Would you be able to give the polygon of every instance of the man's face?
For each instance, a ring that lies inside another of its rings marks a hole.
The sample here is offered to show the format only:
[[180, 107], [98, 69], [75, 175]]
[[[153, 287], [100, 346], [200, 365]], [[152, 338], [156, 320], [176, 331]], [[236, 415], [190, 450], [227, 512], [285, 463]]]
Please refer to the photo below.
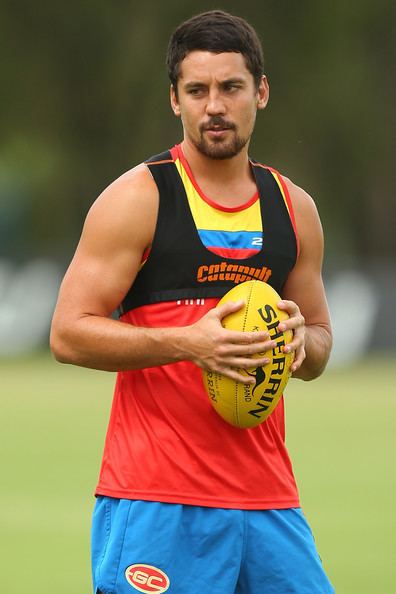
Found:
[[203, 154], [213, 159], [227, 159], [235, 156], [248, 144], [254, 127], [257, 109], [262, 109], [267, 105], [269, 91], [267, 80], [263, 77], [257, 90], [252, 75], [247, 68], [242, 54], [232, 52], [217, 54], [205, 51], [194, 51], [187, 55], [180, 65], [180, 74], [177, 87], [177, 96], [172, 86], [171, 91], [171, 102], [175, 115], [180, 116], [183, 124], [185, 141], [191, 143]]

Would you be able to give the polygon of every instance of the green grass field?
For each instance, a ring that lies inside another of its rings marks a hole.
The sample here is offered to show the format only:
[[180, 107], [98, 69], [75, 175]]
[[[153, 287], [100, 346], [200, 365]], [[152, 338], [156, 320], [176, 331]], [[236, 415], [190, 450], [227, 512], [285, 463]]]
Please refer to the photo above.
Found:
[[[89, 563], [89, 534], [93, 497], [111, 399], [114, 375], [55, 364], [47, 354], [20, 361], [0, 361], [0, 386], [2, 403], [0, 521], [2, 539], [1, 572], [1, 591], [10, 594], [87, 594], [91, 591]], [[292, 380], [287, 389], [287, 418], [288, 440], [305, 512], [313, 528], [321, 555], [338, 594], [394, 594], [396, 590], [395, 538], [396, 528], [395, 498], [396, 492], [395, 454], [396, 439], [395, 358], [368, 360], [346, 370], [328, 370], [323, 377], [309, 384]]]

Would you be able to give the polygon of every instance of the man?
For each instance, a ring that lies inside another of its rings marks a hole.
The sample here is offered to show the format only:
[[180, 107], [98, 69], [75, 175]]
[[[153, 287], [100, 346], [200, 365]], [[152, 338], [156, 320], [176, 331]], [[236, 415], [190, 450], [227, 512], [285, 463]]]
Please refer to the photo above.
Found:
[[[292, 375], [307, 380], [317, 377], [325, 367], [331, 347], [331, 330], [321, 275], [323, 240], [317, 211], [309, 195], [276, 172], [249, 159], [248, 150], [257, 111], [267, 107], [269, 84], [263, 73], [262, 49], [255, 32], [244, 20], [220, 11], [210, 11], [184, 22], [172, 35], [167, 53], [171, 107], [184, 126], [182, 143], [125, 173], [105, 190], [90, 209], [76, 253], [63, 282], [53, 322], [51, 345], [59, 361], [105, 370], [119, 371], [98, 487], [92, 534], [93, 577], [95, 593], [170, 592], [177, 594], [278, 594], [289, 592], [316, 594], [332, 592], [302, 512], [284, 438], [283, 401], [259, 427], [243, 430], [227, 425], [212, 408], [202, 386], [201, 369], [212, 369], [243, 383], [255, 381], [239, 372], [252, 366], [252, 356], [260, 354], [254, 365], [265, 366], [268, 361], [263, 354], [274, 345], [265, 332], [243, 333], [224, 330], [220, 320], [244, 304], [230, 303], [214, 309], [219, 299], [237, 280], [221, 281], [221, 275], [207, 274], [216, 265], [247, 265], [251, 270], [268, 269], [268, 282], [283, 296], [280, 305], [291, 317], [279, 329], [292, 329], [295, 337], [287, 349], [295, 352]], [[121, 313], [120, 321], [109, 318], [117, 306]]]

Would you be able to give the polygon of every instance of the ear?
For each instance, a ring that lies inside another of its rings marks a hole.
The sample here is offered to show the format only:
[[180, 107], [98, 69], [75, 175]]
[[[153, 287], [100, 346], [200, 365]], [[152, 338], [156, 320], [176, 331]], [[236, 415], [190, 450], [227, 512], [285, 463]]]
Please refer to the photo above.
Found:
[[175, 115], [175, 116], [180, 117], [181, 114], [180, 107], [175, 89], [173, 85], [171, 85], [170, 90], [170, 101], [172, 109]]
[[263, 109], [267, 106], [269, 99], [269, 85], [267, 77], [263, 75], [260, 82], [257, 92], [257, 109]]

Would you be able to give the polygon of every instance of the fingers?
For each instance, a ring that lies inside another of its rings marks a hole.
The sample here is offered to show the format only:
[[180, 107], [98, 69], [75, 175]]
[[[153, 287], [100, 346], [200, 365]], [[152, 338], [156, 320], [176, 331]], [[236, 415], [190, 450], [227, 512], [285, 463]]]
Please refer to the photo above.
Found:
[[256, 379], [240, 372], [246, 370], [253, 369], [267, 365], [271, 360], [267, 353], [275, 347], [275, 341], [266, 341], [257, 345], [245, 345], [231, 344], [219, 345], [214, 352], [212, 361], [210, 361], [209, 367], [214, 371], [240, 382], [248, 384], [254, 384]]
[[270, 362], [270, 358], [267, 356], [260, 357], [247, 358], [239, 357], [231, 357], [227, 360], [227, 364], [223, 368], [231, 368], [235, 370], [241, 369], [243, 370], [254, 369], [257, 367], [262, 367], [266, 365]]
[[299, 349], [304, 347], [305, 341], [305, 327], [302, 327], [297, 330], [294, 333], [292, 341], [287, 344], [283, 349], [284, 353], [290, 353], [298, 350]]
[[[264, 353], [276, 347], [276, 341], [270, 340], [266, 332], [261, 333], [263, 337], [255, 337], [256, 333], [233, 333], [226, 331], [233, 336], [225, 336], [223, 344], [220, 342], [218, 346], [218, 351], [220, 355], [228, 356], [239, 355], [245, 357], [250, 357]], [[249, 337], [243, 336], [246, 334], [252, 335]]]
[[255, 380], [254, 378], [249, 376], [250, 375], [245, 375], [239, 372], [238, 369], [228, 368], [223, 368], [219, 373], [237, 382], [249, 385], [251, 385], [255, 384]]
[[305, 320], [299, 308], [295, 302], [283, 300], [277, 304], [278, 308], [284, 311], [289, 314], [289, 319], [283, 321], [278, 325], [279, 330], [283, 332], [287, 330], [295, 330], [305, 325]]
[[[223, 304], [209, 311], [199, 323], [200, 331], [200, 341], [204, 348], [196, 352], [192, 360], [205, 369], [211, 369], [236, 381], [246, 384], [255, 384], [254, 378], [242, 372], [245, 370], [264, 366], [269, 363], [268, 353], [277, 346], [277, 342], [272, 339], [268, 331], [243, 332], [229, 329], [225, 330], [221, 322], [226, 316], [241, 309], [246, 303], [241, 300]], [[292, 340], [283, 349], [285, 353], [294, 353], [294, 358], [291, 368], [292, 373], [298, 370], [305, 358], [305, 320], [299, 308], [294, 301], [283, 300], [278, 303], [279, 309], [287, 312], [289, 318], [279, 323], [278, 328], [280, 332], [291, 331], [293, 335]]]
[[231, 313], [238, 311], [244, 307], [246, 303], [242, 300], [237, 301], [230, 301], [216, 307], [212, 312], [217, 316], [220, 321], [225, 317]]
[[292, 374], [300, 368], [306, 357], [305, 347], [300, 347], [302, 348], [298, 348], [295, 352], [295, 358], [292, 365], [290, 369]]
[[[219, 339], [218, 343], [215, 347], [209, 360], [205, 361], [204, 368], [209, 368], [236, 381], [246, 384], [255, 384], [255, 378], [243, 373], [244, 370], [253, 369], [267, 365], [271, 360], [269, 356], [270, 351], [275, 348], [276, 342], [272, 340], [268, 340], [268, 334], [264, 333], [266, 340], [257, 342], [254, 340], [257, 333], [251, 333], [251, 339], [246, 345], [239, 341], [246, 338], [242, 332], [232, 332], [227, 330], [223, 335], [223, 340]], [[235, 339], [235, 343], [230, 340], [230, 334]]]
[[[227, 343], [234, 343], [240, 345], [246, 344], [251, 345], [262, 342], [261, 343], [268, 339], [269, 335], [268, 331], [258, 331], [250, 332], [234, 331], [227, 328], [227, 334], [224, 336]], [[230, 314], [240, 310], [240, 309], [246, 305], [242, 299], [238, 301], [225, 303], [211, 310], [213, 316], [221, 322], [221, 320]], [[247, 349], [246, 354], [252, 354], [260, 352], [260, 348], [252, 348], [251, 350]]]
[[292, 301], [284, 300], [278, 303], [278, 307], [289, 314], [289, 319], [283, 321], [278, 325], [278, 329], [283, 332], [290, 330], [293, 332], [293, 338], [291, 342], [286, 345], [283, 349], [285, 353], [293, 353], [295, 354], [293, 363], [291, 367], [291, 372], [294, 373], [302, 364], [306, 357], [305, 346], [305, 319], [296, 303]]
[[245, 359], [241, 358], [229, 359], [228, 364], [226, 365], [219, 365], [211, 369], [235, 381], [246, 384], [255, 384], [255, 378], [243, 372], [243, 370], [254, 369], [257, 367], [263, 367], [269, 363], [270, 359], [267, 357], [263, 357], [259, 358], [255, 358]]

